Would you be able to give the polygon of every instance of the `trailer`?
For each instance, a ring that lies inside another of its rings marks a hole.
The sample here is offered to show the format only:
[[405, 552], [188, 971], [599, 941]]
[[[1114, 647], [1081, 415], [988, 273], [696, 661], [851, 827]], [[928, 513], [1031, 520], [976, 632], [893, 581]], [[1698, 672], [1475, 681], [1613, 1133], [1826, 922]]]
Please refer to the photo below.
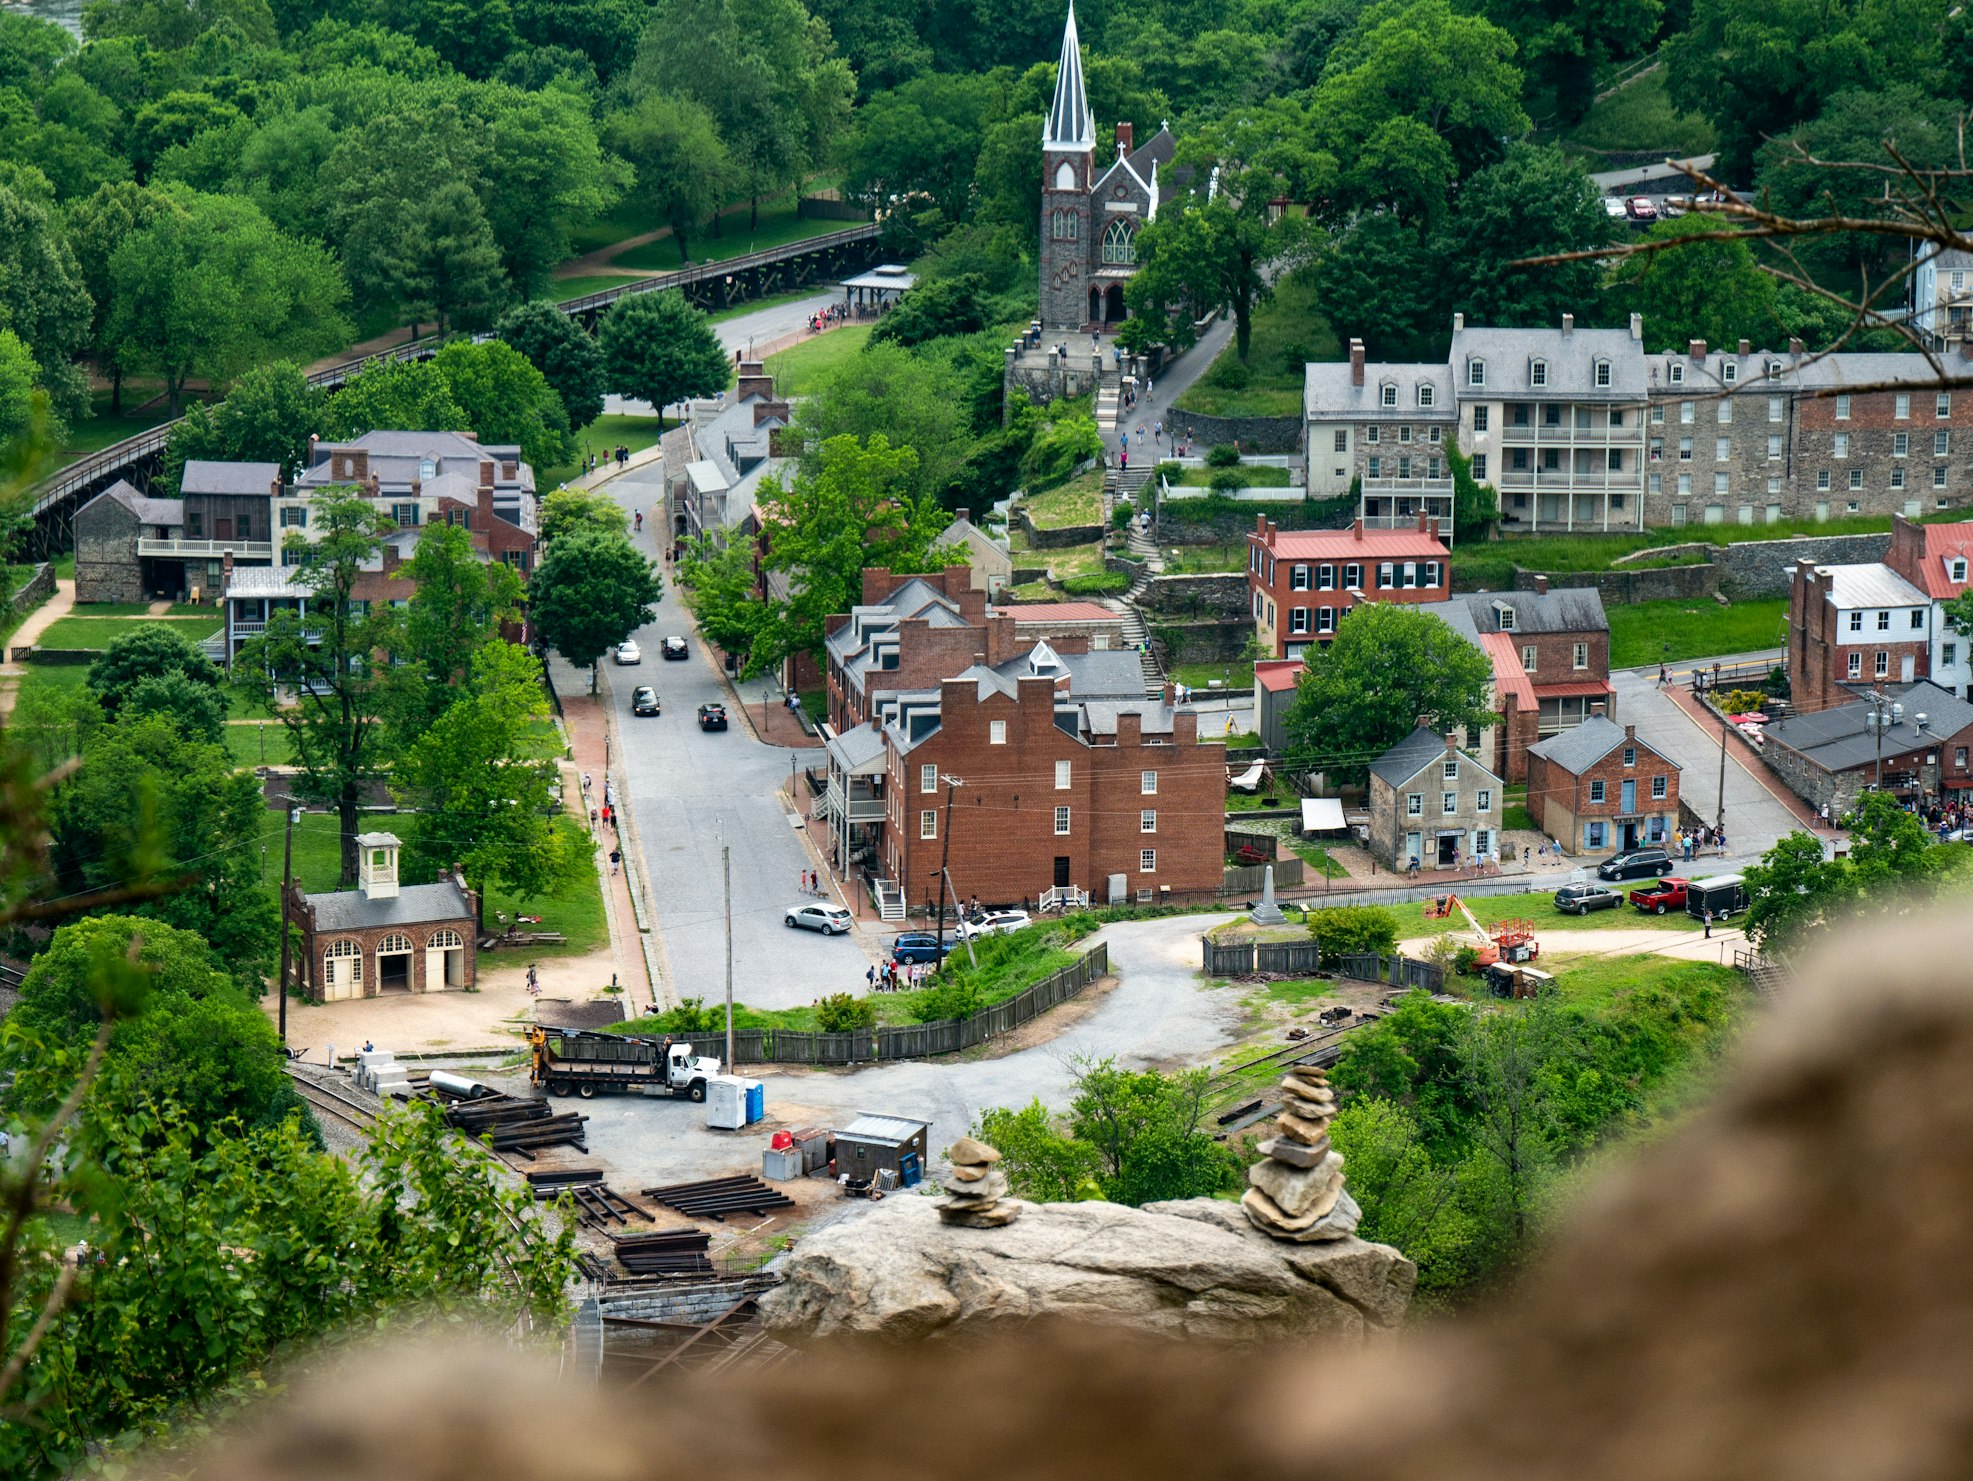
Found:
[[710, 1081], [720, 1074], [720, 1060], [694, 1054], [689, 1043], [581, 1030], [550, 1029], [536, 1024], [527, 1031], [532, 1056], [531, 1083], [558, 1097], [576, 1094], [588, 1099], [600, 1091], [623, 1092], [704, 1102]]
[[1745, 910], [1750, 902], [1743, 876], [1731, 874], [1691, 882], [1686, 889], [1686, 911], [1693, 919], [1703, 919], [1709, 911], [1714, 921], [1724, 921]]

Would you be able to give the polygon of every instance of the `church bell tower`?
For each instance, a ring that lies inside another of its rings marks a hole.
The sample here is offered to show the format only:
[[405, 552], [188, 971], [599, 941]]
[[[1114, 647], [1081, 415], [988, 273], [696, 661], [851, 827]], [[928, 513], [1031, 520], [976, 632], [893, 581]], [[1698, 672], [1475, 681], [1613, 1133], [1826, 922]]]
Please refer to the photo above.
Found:
[[1044, 127], [1040, 253], [1039, 316], [1049, 330], [1077, 329], [1088, 321], [1093, 226], [1094, 130], [1084, 82], [1078, 33], [1071, 0], [1064, 34], [1055, 93]]

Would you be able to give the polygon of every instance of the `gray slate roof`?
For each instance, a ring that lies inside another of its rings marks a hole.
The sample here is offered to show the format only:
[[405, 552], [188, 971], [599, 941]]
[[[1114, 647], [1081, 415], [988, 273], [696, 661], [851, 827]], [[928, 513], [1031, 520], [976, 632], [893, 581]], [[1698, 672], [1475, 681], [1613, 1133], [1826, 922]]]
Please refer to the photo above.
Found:
[[[1546, 594], [1517, 590], [1456, 595], [1446, 602], [1422, 604], [1416, 609], [1439, 617], [1470, 640], [1480, 633], [1507, 632], [1517, 635], [1551, 633], [1608, 632], [1608, 620], [1599, 591], [1594, 588], [1553, 589]], [[1496, 603], [1512, 607], [1515, 625], [1510, 629], [1501, 627]]]
[[[1495, 399], [1642, 400], [1648, 389], [1643, 353], [1628, 329], [1552, 328], [1500, 328], [1479, 326], [1455, 331], [1448, 362], [1462, 395]], [[1468, 364], [1475, 356], [1485, 361], [1485, 388], [1470, 388]], [[1594, 385], [1594, 363], [1601, 358], [1611, 363], [1611, 384], [1600, 389]], [[1536, 389], [1530, 382], [1531, 362], [1539, 357], [1547, 363], [1546, 386]]]
[[856, 775], [882, 761], [885, 751], [882, 734], [873, 725], [866, 723], [842, 732], [826, 743], [827, 753], [845, 773]]
[[1142, 699], [1145, 689], [1144, 676], [1139, 655], [1133, 650], [1096, 650], [1085, 653], [1054, 653], [1055, 669], [1038, 669], [1033, 665], [1034, 649], [994, 666], [998, 674], [1016, 681], [1022, 676], [1046, 672], [1066, 673], [1069, 680], [1069, 695], [1077, 700]]
[[168, 527], [182, 525], [184, 521], [183, 501], [179, 499], [159, 499], [142, 494], [126, 481], [119, 479], [97, 497], [111, 500], [127, 509], [144, 524]]
[[[1540, 756], [1570, 773], [1578, 775], [1627, 741], [1625, 729], [1603, 715], [1594, 715], [1576, 727], [1544, 740], [1529, 748], [1529, 755]], [[1660, 757], [1675, 769], [1679, 769], [1677, 763]]]
[[180, 484], [181, 494], [232, 494], [269, 496], [281, 477], [281, 466], [274, 462], [239, 462], [193, 459], [184, 464]]
[[1431, 763], [1443, 757], [1447, 750], [1445, 738], [1424, 726], [1419, 726], [1411, 734], [1384, 753], [1370, 768], [1372, 773], [1394, 787], [1403, 785]]
[[[1346, 362], [1314, 362], [1305, 367], [1305, 412], [1310, 420], [1347, 419], [1379, 419], [1456, 423], [1458, 414], [1451, 368], [1444, 364], [1367, 364], [1363, 386], [1353, 384], [1351, 366]], [[1389, 407], [1380, 404], [1381, 387], [1389, 382], [1397, 385], [1397, 405]], [[1433, 388], [1433, 407], [1420, 407], [1417, 403], [1417, 387], [1423, 383]]]
[[472, 911], [465, 892], [453, 881], [400, 887], [397, 896], [387, 899], [367, 899], [358, 889], [306, 895], [305, 900], [314, 908], [318, 932], [352, 930], [384, 926], [413, 926], [471, 919]]
[[[1839, 772], [1875, 764], [1878, 742], [1865, 721], [1871, 706], [1861, 699], [1855, 703], [1791, 717], [1768, 725], [1766, 733], [1769, 744], [1783, 744], [1829, 772]], [[1885, 693], [1904, 706], [1904, 723], [1886, 729], [1883, 741], [1884, 754], [1897, 754], [1943, 743], [1973, 725], [1973, 706], [1927, 680], [1905, 686], [1886, 686]], [[1918, 731], [1915, 717], [1923, 712], [1929, 721], [1925, 732]]]

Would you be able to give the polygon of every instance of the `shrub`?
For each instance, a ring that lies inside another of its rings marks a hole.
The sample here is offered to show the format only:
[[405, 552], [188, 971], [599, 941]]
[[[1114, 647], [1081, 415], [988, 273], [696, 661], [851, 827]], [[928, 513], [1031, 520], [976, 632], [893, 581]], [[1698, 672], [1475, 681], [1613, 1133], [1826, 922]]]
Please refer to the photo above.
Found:
[[1733, 714], [1757, 711], [1766, 700], [1766, 694], [1758, 690], [1732, 690], [1718, 693], [1714, 698], [1719, 709], [1726, 713]]
[[1211, 448], [1206, 457], [1207, 466], [1218, 468], [1237, 466], [1241, 460], [1239, 450], [1230, 444], [1219, 444]]
[[1161, 479], [1166, 482], [1176, 484], [1183, 474], [1183, 468], [1180, 463], [1170, 460], [1165, 460], [1156, 465], [1152, 472], [1151, 482], [1155, 484]]
[[1251, 383], [1252, 373], [1248, 366], [1236, 359], [1222, 358], [1209, 370], [1204, 378], [1208, 385], [1229, 390], [1245, 390]]
[[1127, 528], [1134, 517], [1135, 510], [1128, 504], [1120, 502], [1113, 507], [1110, 523], [1113, 529], [1122, 530]]
[[1068, 414], [1048, 423], [1036, 438], [1021, 461], [1021, 471], [1029, 493], [1043, 492], [1066, 482], [1083, 462], [1103, 457], [1104, 444], [1093, 418], [1086, 414]]
[[1246, 477], [1236, 468], [1218, 468], [1210, 475], [1208, 486], [1213, 494], [1230, 495], [1246, 488]]
[[1060, 584], [1065, 593], [1080, 596], [1101, 596], [1121, 593], [1129, 589], [1132, 579], [1121, 573], [1105, 571], [1065, 578]]
[[1373, 906], [1339, 906], [1308, 911], [1307, 928], [1319, 947], [1321, 959], [1326, 963], [1340, 956], [1371, 953], [1388, 954], [1396, 949], [1398, 920], [1390, 910]]
[[867, 998], [858, 998], [846, 993], [835, 993], [822, 998], [817, 1005], [817, 1020], [819, 1031], [832, 1033], [864, 1030], [875, 1026], [877, 1019], [876, 1003]]
[[1453, 954], [1452, 965], [1455, 973], [1462, 976], [1475, 976], [1479, 969], [1479, 949], [1470, 945], [1460, 945]]

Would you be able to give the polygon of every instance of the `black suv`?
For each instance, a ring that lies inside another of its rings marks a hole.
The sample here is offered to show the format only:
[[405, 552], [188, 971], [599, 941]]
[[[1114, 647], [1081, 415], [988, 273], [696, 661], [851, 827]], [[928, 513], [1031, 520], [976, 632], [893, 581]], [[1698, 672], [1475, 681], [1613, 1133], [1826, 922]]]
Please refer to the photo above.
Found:
[[1670, 874], [1674, 866], [1668, 851], [1659, 847], [1644, 847], [1619, 853], [1597, 867], [1598, 877], [1605, 880], [1622, 880], [1644, 877], [1656, 877]]
[[1597, 909], [1615, 909], [1623, 903], [1623, 895], [1597, 885], [1570, 885], [1556, 891], [1553, 897], [1553, 904], [1559, 913], [1581, 915]]
[[[937, 963], [940, 959], [939, 942], [935, 934], [924, 932], [907, 932], [899, 935], [892, 944], [892, 961], [899, 963]], [[945, 953], [950, 954], [954, 942], [949, 937], [945, 944]]]

